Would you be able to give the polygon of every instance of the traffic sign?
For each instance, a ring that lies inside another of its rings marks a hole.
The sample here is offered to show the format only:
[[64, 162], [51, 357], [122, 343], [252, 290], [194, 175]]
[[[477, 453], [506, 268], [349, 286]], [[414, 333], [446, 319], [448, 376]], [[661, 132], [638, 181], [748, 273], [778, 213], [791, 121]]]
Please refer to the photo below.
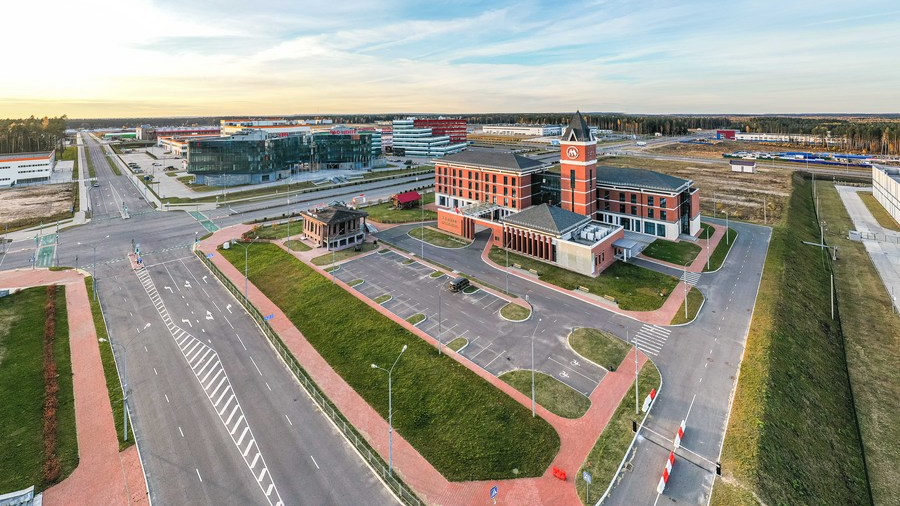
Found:
[[588, 484], [592, 484], [592, 477], [591, 475], [587, 470], [583, 471], [583, 477], [584, 481]]
[[493, 499], [497, 497], [499, 491], [497, 486], [495, 486], [491, 488], [490, 493], [490, 498]]

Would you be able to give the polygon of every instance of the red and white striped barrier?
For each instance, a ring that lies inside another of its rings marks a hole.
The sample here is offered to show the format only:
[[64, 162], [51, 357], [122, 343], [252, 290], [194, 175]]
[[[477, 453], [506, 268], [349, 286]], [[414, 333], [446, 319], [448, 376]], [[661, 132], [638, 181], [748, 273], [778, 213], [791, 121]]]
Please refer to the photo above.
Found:
[[660, 480], [657, 489], [658, 494], [662, 494], [665, 489], [666, 485], [671, 473], [674, 464], [675, 458], [674, 452], [670, 452], [670, 454], [668, 458]]
[[651, 389], [650, 393], [646, 397], [642, 407], [642, 412], [646, 412], [648, 410], [651, 403], [653, 399], [655, 399], [656, 394], [656, 390], [655, 389]]
[[679, 449], [683, 436], [684, 438], [685, 420], [682, 420], [681, 424], [678, 429], [674, 441], [674, 445], [675, 449]]

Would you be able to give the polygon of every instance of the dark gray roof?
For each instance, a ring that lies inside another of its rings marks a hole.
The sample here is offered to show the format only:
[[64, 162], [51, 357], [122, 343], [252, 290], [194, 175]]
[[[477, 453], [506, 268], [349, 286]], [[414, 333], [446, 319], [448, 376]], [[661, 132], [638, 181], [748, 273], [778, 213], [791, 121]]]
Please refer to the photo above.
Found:
[[689, 180], [684, 179], [653, 171], [642, 169], [599, 166], [597, 169], [597, 180], [599, 185], [608, 184], [606, 185], [636, 187], [667, 191], [676, 191], [687, 185], [691, 184]]
[[544, 203], [530, 207], [520, 212], [501, 218], [502, 222], [556, 235], [561, 235], [583, 224], [590, 222], [591, 218]]
[[736, 159], [730, 159], [730, 164], [735, 165], [740, 165], [751, 166], [757, 164], [756, 160]]
[[317, 209], [306, 210], [305, 214], [318, 221], [328, 224], [338, 223], [367, 216], [369, 215], [364, 211], [356, 210], [343, 206], [338, 205], [334, 206], [329, 206]]
[[544, 166], [543, 162], [513, 153], [476, 150], [468, 150], [444, 157], [439, 161], [446, 162], [453, 162], [484, 167], [515, 171], [524, 171]]
[[563, 140], [568, 141], [588, 142], [592, 140], [590, 129], [580, 112], [581, 111], [576, 111], [571, 120], [563, 136]]

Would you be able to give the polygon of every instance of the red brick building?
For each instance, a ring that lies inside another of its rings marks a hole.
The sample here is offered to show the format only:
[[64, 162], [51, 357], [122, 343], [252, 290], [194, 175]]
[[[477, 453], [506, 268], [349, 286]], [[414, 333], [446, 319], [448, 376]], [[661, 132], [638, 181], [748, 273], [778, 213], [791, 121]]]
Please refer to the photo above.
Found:
[[495, 219], [524, 209], [532, 205], [532, 194], [540, 192], [533, 187], [540, 184], [540, 178], [534, 177], [546, 169], [545, 163], [516, 154], [488, 151], [475, 151], [469, 150], [435, 160], [435, 182], [436, 202], [439, 207], [457, 208], [478, 203], [488, 203], [497, 207]]
[[467, 123], [465, 119], [457, 118], [452, 119], [440, 118], [416, 118], [414, 121], [414, 128], [431, 128], [433, 136], [450, 136], [450, 144], [465, 143], [467, 139]]

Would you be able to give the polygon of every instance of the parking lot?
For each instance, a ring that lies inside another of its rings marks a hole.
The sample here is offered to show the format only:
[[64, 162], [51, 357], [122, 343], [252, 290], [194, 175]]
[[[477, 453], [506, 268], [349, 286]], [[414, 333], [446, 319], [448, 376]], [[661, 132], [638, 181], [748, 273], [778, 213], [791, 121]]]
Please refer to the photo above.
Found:
[[[467, 345], [460, 351], [461, 355], [493, 374], [498, 375], [516, 369], [531, 369], [531, 336], [538, 321], [533, 318], [523, 322], [509, 322], [500, 316], [499, 311], [508, 301], [487, 291], [476, 289], [470, 293], [449, 291], [446, 287], [451, 278], [443, 274], [438, 277], [431, 277], [434, 269], [417, 261], [413, 261], [393, 251], [384, 250], [378, 253], [365, 256], [342, 264], [334, 275], [371, 300], [390, 298], [381, 304], [397, 316], [407, 319], [421, 313], [427, 317], [416, 326], [433, 338], [446, 344], [460, 337], [467, 339]], [[592, 391], [606, 373], [604, 369], [584, 362], [566, 346], [566, 337], [569, 331], [564, 322], [544, 321], [537, 329], [535, 337], [535, 368], [552, 376], [587, 395]]]

